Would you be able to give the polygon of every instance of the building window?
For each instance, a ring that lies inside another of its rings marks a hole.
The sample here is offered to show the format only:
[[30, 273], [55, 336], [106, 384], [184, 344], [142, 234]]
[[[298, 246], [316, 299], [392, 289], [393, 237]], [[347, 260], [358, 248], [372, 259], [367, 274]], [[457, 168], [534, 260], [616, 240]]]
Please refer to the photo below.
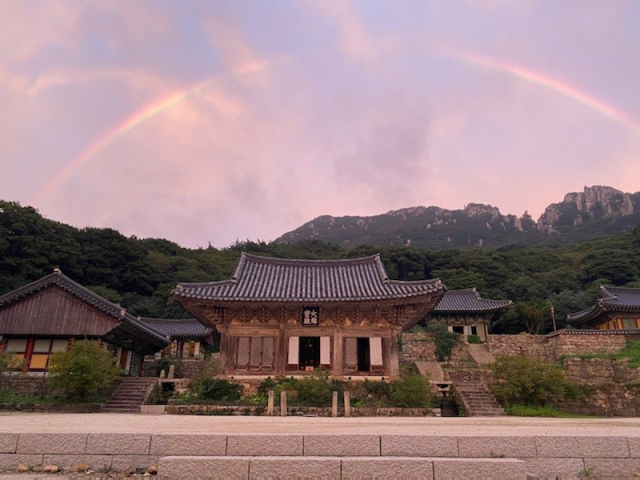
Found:
[[42, 371], [48, 369], [50, 358], [53, 353], [66, 351], [68, 346], [68, 339], [26, 338], [20, 339], [8, 339], [6, 352], [14, 353], [14, 363], [18, 366], [24, 362], [28, 365], [28, 370]]

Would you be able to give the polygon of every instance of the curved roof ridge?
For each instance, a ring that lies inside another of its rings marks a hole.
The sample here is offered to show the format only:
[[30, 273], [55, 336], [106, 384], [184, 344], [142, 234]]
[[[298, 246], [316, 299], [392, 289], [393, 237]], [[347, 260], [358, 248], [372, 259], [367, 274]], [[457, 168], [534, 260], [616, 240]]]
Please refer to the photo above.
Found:
[[446, 290], [440, 279], [413, 281], [397, 281], [389, 279], [379, 254], [350, 259], [333, 259], [327, 260], [305, 259], [286, 259], [254, 255], [243, 252], [231, 280], [194, 284], [181, 284], [173, 291], [173, 295], [179, 298], [240, 302], [254, 302], [258, 301], [277, 302], [323, 302], [397, 300], [407, 301], [411, 298], [427, 295]]
[[249, 261], [257, 263], [276, 265], [295, 266], [340, 266], [359, 265], [372, 263], [380, 258], [380, 254], [378, 253], [364, 257], [332, 259], [291, 259], [287, 258], [263, 256], [242, 252], [241, 257], [241, 261]]

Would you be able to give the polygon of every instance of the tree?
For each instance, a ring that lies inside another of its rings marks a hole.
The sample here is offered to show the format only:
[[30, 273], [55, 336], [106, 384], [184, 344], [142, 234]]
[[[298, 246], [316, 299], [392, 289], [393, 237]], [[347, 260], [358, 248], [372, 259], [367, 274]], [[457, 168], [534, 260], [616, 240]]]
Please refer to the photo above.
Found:
[[72, 400], [85, 401], [91, 400], [104, 388], [111, 384], [121, 372], [120, 368], [116, 365], [114, 357], [107, 351], [103, 349], [98, 341], [83, 340], [81, 341], [74, 341], [66, 352], [59, 352], [52, 355], [49, 371], [51, 375], [49, 382], [50, 387], [62, 390], [67, 398]]

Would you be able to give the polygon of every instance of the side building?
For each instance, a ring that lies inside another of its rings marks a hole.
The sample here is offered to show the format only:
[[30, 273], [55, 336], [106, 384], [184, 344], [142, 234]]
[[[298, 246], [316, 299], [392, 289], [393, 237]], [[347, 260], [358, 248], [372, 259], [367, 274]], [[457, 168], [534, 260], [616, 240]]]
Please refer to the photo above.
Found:
[[185, 359], [199, 359], [204, 358], [205, 349], [207, 345], [213, 346], [217, 339], [217, 335], [214, 329], [207, 327], [196, 319], [167, 319], [144, 317], [140, 317], [139, 320], [148, 326], [161, 333], [172, 342], [170, 345], [162, 351], [162, 357], [168, 357], [168, 356]]
[[121, 307], [105, 299], [62, 274], [58, 268], [53, 273], [36, 281], [0, 296], [0, 350], [12, 354], [16, 368], [25, 372], [42, 373], [48, 370], [50, 358], [53, 353], [66, 350], [73, 339], [92, 339], [101, 341], [105, 349], [111, 351], [125, 375], [140, 376], [144, 356], [165, 348], [170, 342], [160, 333], [147, 326]]
[[474, 287], [460, 290], [449, 290], [445, 293], [425, 320], [425, 324], [433, 320], [446, 322], [449, 331], [465, 335], [476, 335], [486, 343], [488, 336], [488, 331], [494, 316], [512, 307], [514, 303], [510, 300], [497, 300], [483, 299]]
[[263, 257], [242, 253], [231, 279], [219, 282], [179, 284], [171, 295], [202, 323], [219, 331], [221, 335], [219, 373], [226, 375], [289, 375], [321, 369], [329, 370], [333, 376], [359, 376], [363, 375], [398, 376], [397, 334], [415, 324], [431, 310], [446, 290], [440, 280], [406, 282], [390, 280], [378, 255], [354, 259], [332, 260], [293, 260]]
[[578, 312], [572, 313], [567, 316], [568, 323], [582, 329], [617, 330], [631, 330], [640, 329], [640, 288], [628, 288], [622, 287], [600, 286], [599, 291], [599, 297], [592, 307]]

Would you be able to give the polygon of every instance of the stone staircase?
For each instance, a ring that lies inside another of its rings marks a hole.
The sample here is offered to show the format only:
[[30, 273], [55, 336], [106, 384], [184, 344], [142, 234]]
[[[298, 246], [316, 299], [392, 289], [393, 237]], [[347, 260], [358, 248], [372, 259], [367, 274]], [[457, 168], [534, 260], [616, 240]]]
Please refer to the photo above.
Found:
[[106, 413], [140, 413], [140, 406], [144, 404], [147, 398], [157, 385], [158, 379], [154, 377], [125, 377], [106, 403], [102, 407], [101, 412]]
[[462, 382], [454, 381], [453, 384], [457, 396], [464, 406], [467, 416], [504, 416], [506, 413], [489, 390], [486, 384], [479, 382]]

